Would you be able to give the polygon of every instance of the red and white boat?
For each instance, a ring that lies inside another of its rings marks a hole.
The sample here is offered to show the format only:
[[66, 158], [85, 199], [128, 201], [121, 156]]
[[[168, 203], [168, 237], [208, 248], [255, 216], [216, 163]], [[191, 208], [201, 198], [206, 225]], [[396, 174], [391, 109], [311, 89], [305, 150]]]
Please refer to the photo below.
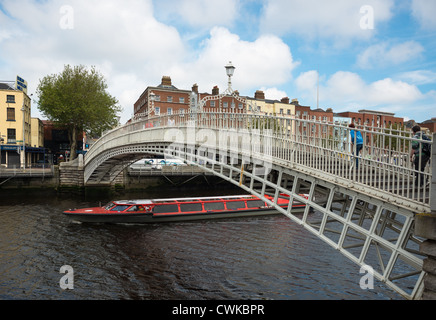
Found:
[[[72, 220], [82, 222], [109, 223], [150, 223], [184, 221], [223, 218], [258, 216], [280, 214], [276, 209], [257, 197], [250, 195], [242, 195], [238, 196], [226, 196], [191, 198], [185, 198], [142, 200], [124, 200], [112, 201], [103, 207], [99, 207], [69, 210], [63, 213]], [[282, 195], [277, 199], [277, 204], [283, 208], [287, 209], [289, 202], [289, 197]], [[305, 204], [294, 200], [292, 207], [292, 212], [300, 211], [304, 212]], [[264, 196], [272, 202], [274, 198], [270, 196]], [[301, 194], [302, 197], [308, 198], [307, 194]]]

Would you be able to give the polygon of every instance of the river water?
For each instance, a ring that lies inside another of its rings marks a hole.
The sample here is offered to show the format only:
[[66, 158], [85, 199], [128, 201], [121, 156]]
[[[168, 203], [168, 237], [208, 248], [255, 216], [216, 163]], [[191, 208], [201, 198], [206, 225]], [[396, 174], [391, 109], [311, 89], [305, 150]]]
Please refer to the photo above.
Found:
[[[134, 299], [179, 300], [190, 299], [203, 300], [252, 299], [295, 300], [307, 299], [350, 300], [402, 300], [400, 296], [375, 279], [374, 289], [361, 289], [359, 283], [362, 276], [359, 267], [313, 235], [284, 216], [277, 216], [145, 225], [95, 225], [72, 223], [61, 213], [68, 208], [95, 206], [110, 199], [72, 195], [59, 195], [48, 193], [13, 193], [3, 190], [0, 195], [0, 300], [105, 300]], [[171, 192], [171, 196], [193, 196], [216, 195], [211, 190], [181, 191]], [[122, 198], [168, 197], [168, 194], [124, 194]], [[61, 284], [67, 275], [71, 276], [73, 289], [62, 289]], [[61, 266], [71, 266], [71, 272], [60, 273]]]

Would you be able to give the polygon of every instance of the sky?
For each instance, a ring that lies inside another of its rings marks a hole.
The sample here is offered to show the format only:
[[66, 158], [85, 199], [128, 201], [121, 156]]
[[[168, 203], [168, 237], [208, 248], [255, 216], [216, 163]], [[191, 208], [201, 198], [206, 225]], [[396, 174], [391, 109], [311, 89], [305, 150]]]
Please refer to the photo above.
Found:
[[211, 92], [215, 85], [223, 92], [227, 87], [226, 65], [230, 60], [236, 68], [231, 87], [242, 95], [253, 97], [256, 90], [263, 90], [267, 99], [296, 98], [302, 105], [325, 109], [332, 108], [334, 112], [353, 111], [364, 109], [392, 112], [397, 116], [421, 122], [436, 116], [436, 0], [145, 0], [0, 0], [0, 81], [14, 81], [17, 75], [28, 81], [28, 94], [33, 94], [32, 116], [43, 118], [38, 111], [36, 88], [44, 76], [61, 73], [66, 64], [93, 66], [105, 76], [109, 93], [117, 99], [122, 109], [121, 122], [125, 123], [133, 114], [133, 105], [147, 87], [159, 85], [163, 76], [170, 76], [173, 84], [179, 89], [190, 90], [193, 84], [198, 84], [200, 92]]

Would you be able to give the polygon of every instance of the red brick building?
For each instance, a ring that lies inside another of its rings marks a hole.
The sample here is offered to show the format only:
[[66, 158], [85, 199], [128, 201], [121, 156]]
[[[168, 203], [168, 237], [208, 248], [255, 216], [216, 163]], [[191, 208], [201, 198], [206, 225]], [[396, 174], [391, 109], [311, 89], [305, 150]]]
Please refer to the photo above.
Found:
[[404, 126], [404, 118], [396, 117], [395, 118], [394, 113], [385, 112], [369, 110], [359, 110], [359, 112], [344, 112], [336, 114], [341, 117], [346, 117], [352, 119], [352, 122], [358, 125], [364, 125], [374, 127], [389, 127], [392, 125], [396, 125], [400, 127]]
[[[333, 109], [329, 108], [325, 110], [318, 108], [313, 110], [308, 106], [301, 106], [297, 99], [293, 99], [291, 104], [295, 105], [296, 118], [305, 120], [305, 119], [309, 120], [318, 121], [329, 123], [333, 123]], [[327, 129], [329, 128], [326, 126], [322, 126], [311, 124], [310, 129], [314, 135], [315, 134], [319, 133], [318, 130], [322, 130], [325, 135]], [[300, 126], [300, 132], [304, 134], [308, 134], [307, 129], [309, 128], [308, 124], [302, 123], [302, 129]]]
[[[187, 113], [190, 107], [195, 105], [195, 103], [200, 104], [200, 101], [205, 98], [219, 95], [219, 89], [216, 85], [212, 90], [212, 93], [198, 93], [198, 84], [194, 84], [191, 90], [183, 90], [179, 89], [172, 84], [171, 78], [163, 75], [161, 84], [155, 87], [147, 87], [145, 90], [134, 104], [134, 115], [144, 114], [148, 114], [151, 116], [163, 114], [180, 114]], [[205, 108], [212, 110], [219, 110], [237, 113], [245, 112], [246, 104], [240, 101], [235, 96], [224, 96], [219, 99], [207, 99], [203, 106]], [[154, 102], [151, 101], [151, 94], [154, 94]], [[154, 106], [154, 111], [153, 113], [152, 106]]]
[[[150, 116], [165, 114], [174, 114], [185, 113], [189, 108], [191, 100], [191, 91], [187, 90], [181, 90], [172, 85], [170, 77], [164, 76], [160, 85], [156, 87], [147, 87], [136, 102], [134, 104], [134, 115], [142, 114], [143, 113], [148, 114], [150, 111]], [[154, 102], [153, 104], [150, 98], [151, 94], [154, 94]], [[154, 113], [151, 109], [154, 104]]]
[[419, 124], [421, 127], [422, 128], [426, 128], [432, 133], [436, 132], [436, 117], [429, 119]]

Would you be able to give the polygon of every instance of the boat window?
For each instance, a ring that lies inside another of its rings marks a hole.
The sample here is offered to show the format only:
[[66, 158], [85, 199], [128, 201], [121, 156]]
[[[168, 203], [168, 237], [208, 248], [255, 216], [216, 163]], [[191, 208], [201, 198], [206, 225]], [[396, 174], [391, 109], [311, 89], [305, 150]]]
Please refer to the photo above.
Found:
[[171, 204], [167, 205], [158, 205], [154, 206], [153, 211], [155, 213], [164, 213], [177, 212], [179, 211], [178, 206], [177, 204]]
[[137, 205], [133, 206], [126, 211], [131, 212], [144, 211], [144, 207], [141, 205]]
[[204, 209], [207, 211], [220, 210], [224, 210], [224, 203], [222, 202], [208, 202], [210, 203], [205, 202], [204, 205]]
[[115, 207], [110, 210], [112, 211], [116, 211], [120, 212], [123, 211], [129, 207], [129, 205], [116, 205]]
[[112, 208], [116, 205], [112, 202], [109, 202], [105, 207], [106, 210], [111, 210], [111, 208]]
[[248, 201], [247, 202], [247, 207], [250, 208], [254, 208], [261, 207], [265, 206], [265, 202], [261, 200], [250, 200]]
[[245, 208], [245, 202], [243, 201], [228, 201], [227, 204], [227, 209], [232, 210], [243, 208]]
[[202, 207], [201, 203], [182, 203], [184, 204], [180, 204], [180, 208], [181, 212], [201, 211], [202, 211]]

